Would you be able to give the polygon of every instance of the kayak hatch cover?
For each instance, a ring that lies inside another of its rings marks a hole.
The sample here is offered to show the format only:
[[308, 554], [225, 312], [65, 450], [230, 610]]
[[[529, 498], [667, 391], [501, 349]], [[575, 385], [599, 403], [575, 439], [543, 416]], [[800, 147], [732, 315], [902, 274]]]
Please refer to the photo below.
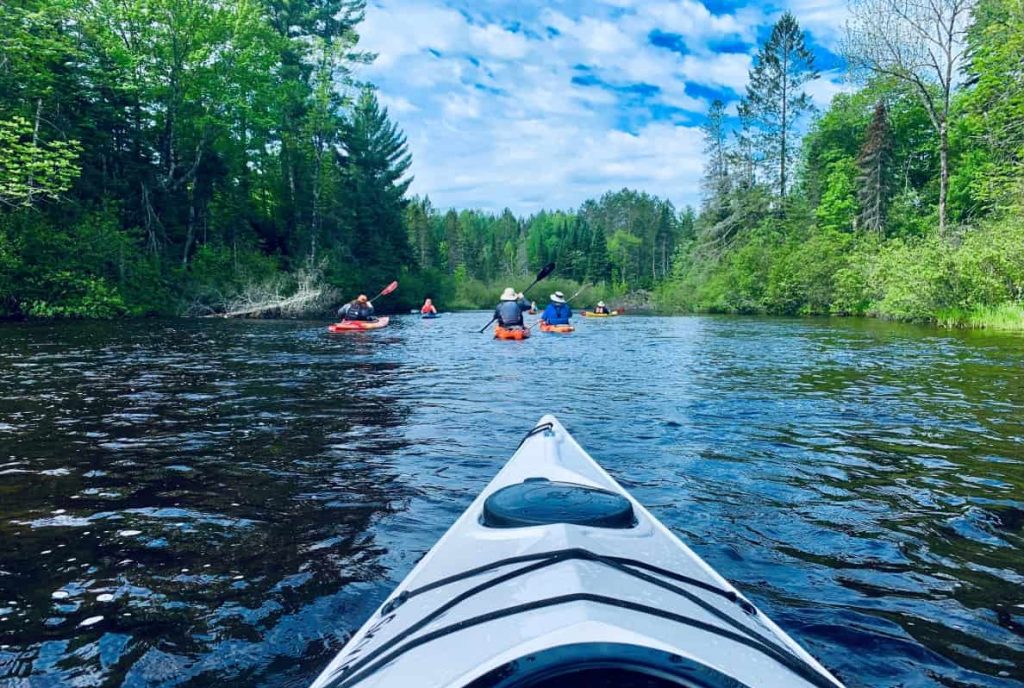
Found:
[[615, 686], [716, 688], [843, 688], [838, 680], [636, 501], [581, 448], [554, 416], [547, 415], [528, 433], [510, 460], [312, 684], [312, 688], [542, 688], [581, 686], [598, 675], [616, 678]]
[[370, 330], [386, 327], [389, 323], [389, 317], [384, 316], [372, 321], [367, 321], [345, 320], [329, 325], [327, 330], [331, 333], [335, 333]]

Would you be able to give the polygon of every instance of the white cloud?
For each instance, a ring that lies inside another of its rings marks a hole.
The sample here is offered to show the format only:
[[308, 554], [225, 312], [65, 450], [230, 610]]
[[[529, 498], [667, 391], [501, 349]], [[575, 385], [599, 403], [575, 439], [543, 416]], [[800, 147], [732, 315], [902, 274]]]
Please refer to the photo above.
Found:
[[852, 92], [854, 87], [845, 77], [844, 73], [837, 70], [833, 70], [822, 73], [820, 78], [805, 85], [805, 90], [811, 98], [815, 106], [822, 110], [827, 108], [837, 93]]
[[450, 119], [475, 119], [480, 117], [481, 113], [481, 101], [480, 97], [473, 93], [464, 93], [447, 96], [443, 102], [443, 111], [445, 116]]
[[711, 55], [688, 55], [684, 57], [682, 71], [684, 77], [691, 81], [705, 85], [727, 87], [737, 92], [742, 92], [748, 80], [748, 72], [752, 65], [752, 56], [742, 53], [720, 53]]
[[756, 25], [747, 11], [743, 17], [733, 14], [714, 15], [701, 3], [694, 0], [675, 0], [670, 2], [656, 1], [644, 3], [641, 7], [640, 15], [662, 31], [669, 33], [675, 33], [694, 39], [706, 38], [712, 36], [723, 36], [734, 35], [752, 39]]
[[470, 40], [473, 45], [482, 49], [488, 54], [495, 57], [507, 59], [518, 59], [524, 57], [530, 49], [526, 39], [522, 34], [509, 31], [492, 23], [484, 27], [478, 27], [474, 26], [470, 28]]
[[817, 42], [834, 52], [838, 53], [849, 15], [849, 6], [847, 0], [786, 0], [786, 6], [796, 17], [802, 28], [809, 32]]
[[[541, 208], [568, 208], [610, 189], [631, 186], [670, 198], [679, 206], [697, 202], [703, 149], [699, 123], [708, 106], [706, 93], [690, 91], [686, 85], [743, 93], [752, 56], [744, 52], [714, 52], [716, 41], [753, 43], [759, 28], [771, 21], [756, 4], [715, 15], [697, 0], [608, 0], [576, 6], [560, 2], [556, 11], [539, 2], [491, 2], [484, 8], [467, 0], [372, 0], [362, 29], [363, 45], [381, 56], [364, 74], [380, 87], [382, 101], [406, 132], [414, 158], [414, 193], [429, 194], [437, 207], [477, 207], [531, 212]], [[818, 104], [843, 88], [836, 73], [808, 88]], [[650, 44], [655, 30], [679, 35], [686, 48], [676, 51]], [[816, 28], [822, 20], [816, 10], [825, 0], [787, 0], [805, 7]], [[445, 3], [463, 3], [464, 13]]]
[[457, 11], [428, 2], [402, 3], [400, 8], [396, 3], [375, 3], [367, 9], [365, 21], [359, 28], [363, 44], [379, 54], [374, 67], [379, 71], [392, 67], [404, 57], [418, 54], [425, 49], [432, 48], [443, 51], [462, 41], [466, 30], [464, 17]]
[[379, 94], [379, 101], [388, 109], [390, 114], [394, 115], [398, 115], [410, 113], [418, 111], [420, 108], [414, 104], [407, 98], [400, 95]]

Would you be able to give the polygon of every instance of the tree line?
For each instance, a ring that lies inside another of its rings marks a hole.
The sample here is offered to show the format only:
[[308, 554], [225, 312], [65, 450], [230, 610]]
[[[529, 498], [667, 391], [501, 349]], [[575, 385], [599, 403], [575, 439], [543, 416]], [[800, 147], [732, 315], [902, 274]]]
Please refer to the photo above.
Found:
[[652, 289], [671, 273], [673, 258], [681, 242], [692, 234], [695, 217], [693, 209], [677, 210], [670, 201], [627, 188], [585, 201], [579, 208], [569, 211], [542, 211], [524, 218], [507, 209], [498, 215], [475, 210], [441, 210], [434, 208], [428, 198], [414, 198], [406, 210], [406, 223], [410, 242], [421, 268], [435, 274], [434, 284], [459, 305], [482, 307], [495, 298], [499, 284], [537, 272], [545, 263], [556, 262], [559, 277], [572, 283], [604, 285], [604, 293], [623, 294], [630, 290]]
[[695, 234], [678, 250], [672, 277], [661, 285], [659, 299], [666, 308], [717, 312], [860, 315], [941, 322], [949, 325], [1024, 328], [1024, 223], [1021, 219], [1024, 179], [1024, 74], [1019, 67], [1024, 45], [1024, 4], [1017, 0], [853, 0], [844, 51], [858, 88], [836, 96], [827, 110], [813, 117], [805, 86], [819, 76], [796, 17], [784, 13], [755, 58], [747, 90], [733, 119], [722, 102], [713, 102], [704, 129], [707, 157]]
[[1019, 0], [853, 0], [844, 51], [856, 88], [836, 96], [825, 112], [816, 112], [806, 91], [820, 73], [796, 16], [783, 13], [755, 55], [746, 90], [735, 109], [720, 101], [711, 102], [704, 126], [706, 159], [699, 209], [682, 208], [638, 190], [613, 191], [570, 210], [545, 211], [530, 215], [435, 208], [428, 198], [408, 198], [411, 158], [402, 132], [354, 70], [374, 57], [357, 47], [364, 0], [13, 0], [0, 5], [0, 317], [97, 316], [217, 310], [237, 294], [318, 293], [318, 284], [350, 293], [400, 278], [404, 286], [394, 304], [403, 307], [426, 294], [456, 306], [486, 306], [501, 287], [553, 260], [567, 286], [593, 283], [596, 296], [650, 290], [661, 309], [717, 312], [866, 315], [1019, 328], [1024, 321], [1024, 228], [1021, 221], [1024, 151], [1024, 4]]
[[373, 57], [359, 50], [357, 27], [363, 16], [364, 0], [237, 0], [12, 0], [0, 4], [0, 316], [106, 316], [124, 313], [176, 313], [192, 302], [211, 309], [247, 284], [306, 271], [349, 291], [415, 265], [402, 222], [411, 161], [404, 138], [370, 88], [354, 80], [353, 69]]

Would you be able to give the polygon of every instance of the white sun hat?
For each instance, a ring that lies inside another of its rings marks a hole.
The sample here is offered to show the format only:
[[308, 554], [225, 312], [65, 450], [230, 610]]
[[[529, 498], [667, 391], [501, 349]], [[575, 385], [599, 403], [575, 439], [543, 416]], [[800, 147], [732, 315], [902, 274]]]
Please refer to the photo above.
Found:
[[511, 287], [506, 287], [502, 293], [500, 300], [503, 301], [513, 301], [517, 299], [516, 291]]
[[551, 301], [557, 303], [565, 303], [565, 298], [563, 292], [557, 291], [550, 295]]

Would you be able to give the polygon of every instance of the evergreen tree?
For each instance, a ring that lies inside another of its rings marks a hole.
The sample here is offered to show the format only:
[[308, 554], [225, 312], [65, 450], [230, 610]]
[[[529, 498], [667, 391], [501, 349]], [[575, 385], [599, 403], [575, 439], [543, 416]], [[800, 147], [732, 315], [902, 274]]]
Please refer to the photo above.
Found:
[[458, 267], [463, 264], [459, 220], [458, 213], [454, 210], [449, 210], [444, 217], [444, 240], [447, 252], [445, 256], [449, 273], [453, 274]]
[[888, 202], [891, 195], [892, 161], [893, 146], [888, 114], [884, 101], [879, 100], [874, 110], [874, 114], [865, 134], [865, 140], [857, 161], [859, 173], [857, 179], [857, 191], [860, 211], [857, 222], [863, 229], [880, 234], [884, 233]]
[[611, 276], [608, 249], [605, 233], [602, 228], [598, 227], [593, 230], [586, 278], [588, 282], [599, 283], [608, 282]]
[[343, 133], [344, 146], [339, 159], [348, 186], [347, 197], [354, 200], [353, 206], [351, 255], [357, 264], [371, 269], [388, 267], [393, 273], [395, 267], [412, 264], [412, 257], [403, 218], [406, 203], [405, 194], [412, 180], [407, 174], [411, 163], [405, 137], [394, 123], [389, 120], [387, 110], [380, 106], [372, 89], [367, 88], [362, 91]]
[[704, 212], [720, 213], [730, 186], [728, 152], [728, 136], [725, 126], [725, 104], [720, 100], [715, 98], [710, 107], [706, 121], [701, 128], [704, 136], [704, 151], [706, 159], [702, 184]]
[[756, 57], [754, 66], [750, 71], [746, 95], [740, 103], [741, 116], [748, 118], [754, 129], [754, 143], [765, 166], [768, 179], [781, 199], [787, 195], [791, 181], [791, 170], [798, 151], [795, 122], [812, 108], [811, 100], [803, 88], [807, 82], [817, 78], [813, 53], [807, 48], [804, 35], [795, 17], [787, 10], [774, 26], [769, 38]]

